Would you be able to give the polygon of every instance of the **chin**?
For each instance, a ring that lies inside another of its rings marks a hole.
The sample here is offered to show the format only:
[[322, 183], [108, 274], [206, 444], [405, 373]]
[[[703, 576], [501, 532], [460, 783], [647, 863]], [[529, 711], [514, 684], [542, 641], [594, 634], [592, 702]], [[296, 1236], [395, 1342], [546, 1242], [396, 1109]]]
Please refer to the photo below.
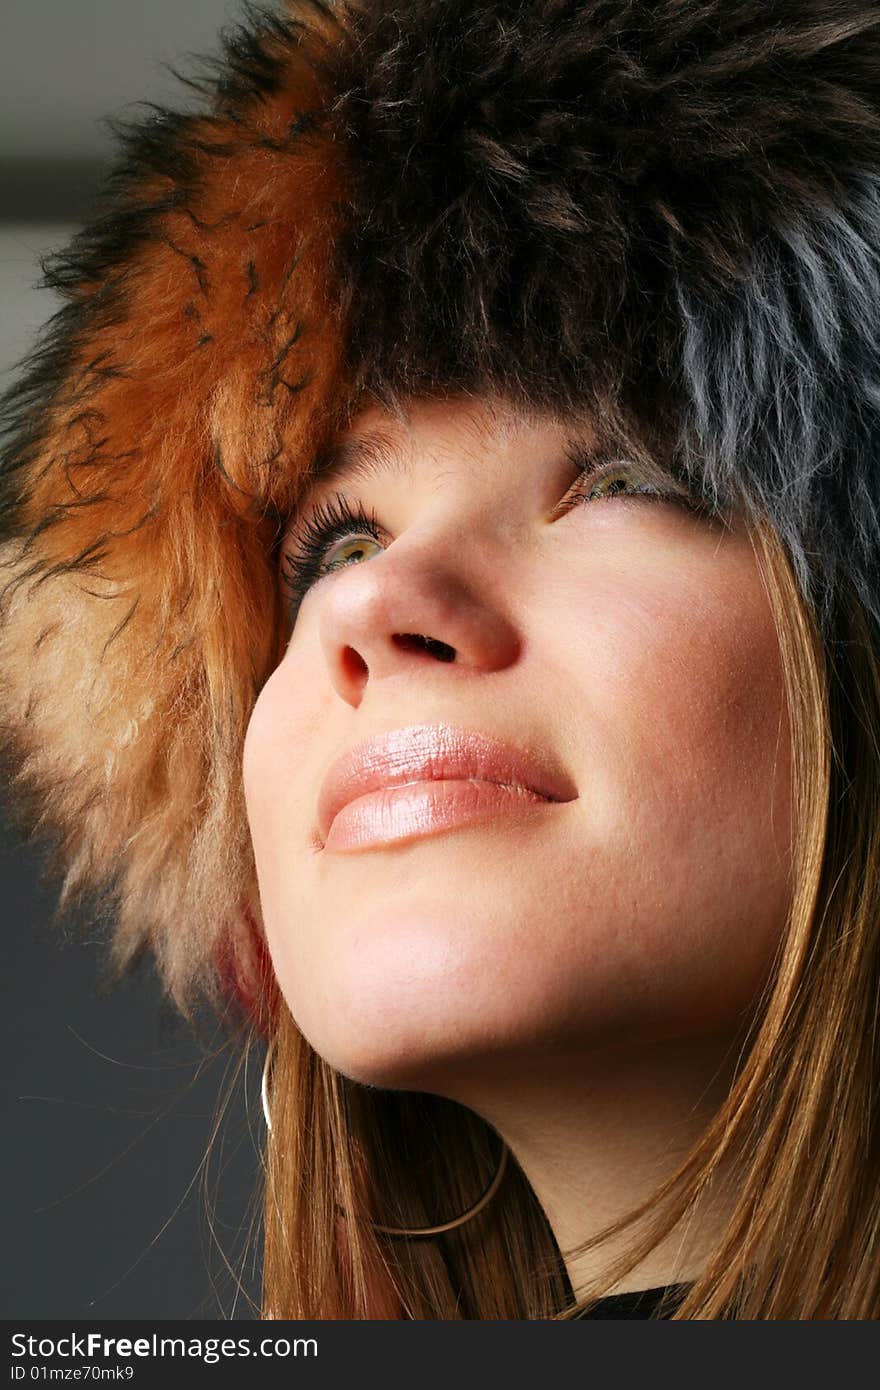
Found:
[[387, 981], [372, 991], [364, 977], [348, 987], [338, 979], [320, 989], [300, 988], [286, 1000], [296, 1024], [314, 1051], [337, 1072], [360, 1084], [377, 1088], [455, 1093], [480, 1067], [481, 1063], [516, 1050], [516, 1036], [522, 1031], [505, 1001], [505, 1018], [495, 1018], [483, 1000], [468, 998], [460, 989], [443, 991], [435, 984], [402, 981], [399, 976], [389, 988]]
[[311, 1030], [293, 1015], [312, 1049], [333, 1069], [353, 1082], [372, 1088], [415, 1091], [428, 1091], [443, 1087], [443, 1079], [472, 1064], [468, 1055], [459, 1050], [457, 1058], [450, 1055], [447, 1038], [435, 1049], [424, 1032], [419, 1037], [384, 1034], [373, 1028], [371, 1032], [355, 1035], [349, 1026], [341, 1030], [327, 1029], [325, 1018], [317, 1031]]

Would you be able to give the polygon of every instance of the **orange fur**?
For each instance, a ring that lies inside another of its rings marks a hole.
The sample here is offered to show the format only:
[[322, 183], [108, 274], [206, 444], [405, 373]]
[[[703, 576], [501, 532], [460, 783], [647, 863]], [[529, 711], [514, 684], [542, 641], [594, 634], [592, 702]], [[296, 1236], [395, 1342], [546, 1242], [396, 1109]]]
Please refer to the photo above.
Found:
[[275, 659], [280, 601], [271, 560], [272, 513], [290, 509], [301, 477], [342, 399], [343, 324], [327, 284], [326, 254], [343, 168], [326, 138], [290, 140], [289, 127], [300, 111], [321, 105], [322, 93], [307, 54], [322, 41], [322, 22], [304, 26], [299, 48], [285, 51], [285, 79], [276, 94], [228, 113], [188, 118], [187, 149], [197, 140], [197, 180], [178, 206], [168, 206], [175, 180], [163, 172], [134, 182], [115, 205], [115, 217], [138, 204], [156, 207], [149, 234], [122, 263], [124, 313], [100, 316], [101, 282], [76, 284], [70, 299], [97, 305], [92, 329], [76, 344], [27, 470], [17, 535], [1, 546], [2, 618], [0, 625], [0, 726], [14, 810], [27, 833], [51, 833], [57, 841], [52, 867], [63, 875], [59, 911], [93, 892], [109, 894], [114, 910], [114, 959], [121, 969], [147, 944], [155, 951], [171, 997], [183, 1009], [197, 988], [217, 998], [217, 947], [243, 938], [242, 904], [261, 921], [239, 766], [252, 704]]

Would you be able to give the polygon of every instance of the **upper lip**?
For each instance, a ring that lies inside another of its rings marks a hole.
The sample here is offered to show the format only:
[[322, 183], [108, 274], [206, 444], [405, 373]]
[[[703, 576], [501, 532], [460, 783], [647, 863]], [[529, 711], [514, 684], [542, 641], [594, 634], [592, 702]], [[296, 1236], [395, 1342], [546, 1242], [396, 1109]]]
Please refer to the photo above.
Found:
[[471, 779], [526, 788], [552, 801], [570, 801], [578, 796], [573, 782], [547, 754], [515, 745], [479, 731], [463, 729], [447, 724], [421, 724], [395, 729], [373, 737], [347, 751], [329, 767], [321, 788], [317, 809], [320, 834], [325, 841], [335, 815], [349, 802], [370, 792], [417, 781], [451, 779]]

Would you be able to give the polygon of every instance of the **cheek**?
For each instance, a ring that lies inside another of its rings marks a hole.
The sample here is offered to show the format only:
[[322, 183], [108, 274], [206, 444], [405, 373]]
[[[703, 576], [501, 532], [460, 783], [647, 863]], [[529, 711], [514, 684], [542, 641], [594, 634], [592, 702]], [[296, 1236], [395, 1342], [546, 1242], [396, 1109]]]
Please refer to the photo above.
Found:
[[600, 581], [593, 591], [596, 603], [575, 669], [560, 647], [557, 662], [571, 674], [565, 716], [571, 747], [580, 746], [582, 784], [590, 802], [591, 829], [614, 865], [618, 893], [641, 930], [631, 936], [633, 979], [642, 971], [647, 990], [685, 997], [692, 981], [694, 1006], [709, 1015], [745, 1005], [759, 984], [774, 950], [790, 897], [790, 737], [775, 627], [751, 549], [733, 547], [721, 563], [639, 572], [640, 583]]
[[299, 664], [301, 676], [298, 680], [291, 652], [287, 654], [262, 688], [251, 715], [244, 742], [242, 768], [244, 796], [264, 910], [277, 891], [278, 884], [294, 877], [296, 863], [301, 861], [313, 818], [315, 759], [320, 759], [326, 742], [327, 714], [332, 691], [317, 692], [313, 673], [318, 667]]
[[653, 559], [634, 556], [631, 566], [600, 563], [584, 580], [558, 587], [553, 599], [557, 617], [546, 626], [554, 632], [555, 646], [549, 658], [567, 689], [565, 712], [572, 747], [591, 746], [591, 731], [609, 751], [603, 762], [631, 775], [633, 790], [645, 795], [656, 789], [679, 807], [715, 805], [721, 813], [740, 791], [745, 799], [765, 799], [777, 774], [771, 774], [775, 758], [782, 782], [787, 786], [789, 735], [777, 638], [769, 604], [749, 545], [738, 537], [719, 544], [709, 540], [689, 551], [657, 552]]

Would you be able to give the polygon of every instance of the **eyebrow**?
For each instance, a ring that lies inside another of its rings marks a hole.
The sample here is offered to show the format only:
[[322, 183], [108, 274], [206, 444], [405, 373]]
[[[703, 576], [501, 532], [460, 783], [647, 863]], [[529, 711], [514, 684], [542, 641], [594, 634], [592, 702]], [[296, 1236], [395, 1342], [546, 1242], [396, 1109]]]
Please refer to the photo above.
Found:
[[[317, 455], [307, 476], [306, 491], [320, 484], [332, 483], [344, 477], [347, 482], [365, 482], [384, 475], [405, 479], [412, 475], [417, 465], [417, 454], [406, 454], [388, 434], [377, 428], [364, 434], [332, 443]], [[578, 474], [609, 455], [609, 445], [589, 430], [574, 428], [563, 437], [554, 453], [556, 458], [566, 458]]]
[[333, 482], [343, 475], [352, 481], [364, 481], [385, 474], [406, 478], [412, 474], [416, 462], [414, 454], [407, 457], [387, 435], [375, 430], [359, 436], [334, 443], [319, 454], [308, 476], [309, 484]]
[[[406, 479], [412, 475], [417, 465], [417, 452], [404, 453], [399, 444], [380, 428], [331, 443], [318, 454], [308, 475], [302, 503], [306, 503], [310, 492], [319, 485], [335, 482], [342, 477], [349, 483], [364, 482], [385, 475]], [[567, 461], [573, 472], [572, 486], [579, 477], [601, 463], [617, 457], [626, 457], [629, 451], [621, 440], [616, 444], [590, 428], [574, 423], [553, 451], [555, 459]], [[663, 466], [653, 459], [642, 458], [639, 466], [659, 485], [689, 496], [691, 489], [674, 464]], [[482, 433], [489, 436], [491, 429]]]

